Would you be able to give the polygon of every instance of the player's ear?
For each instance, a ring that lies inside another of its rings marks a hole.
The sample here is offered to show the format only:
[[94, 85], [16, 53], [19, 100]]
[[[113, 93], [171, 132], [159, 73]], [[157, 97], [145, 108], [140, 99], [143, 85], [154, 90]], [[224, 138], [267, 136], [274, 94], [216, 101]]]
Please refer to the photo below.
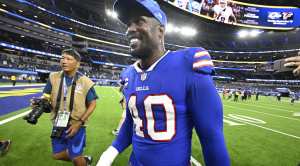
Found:
[[159, 37], [162, 38], [164, 36], [165, 32], [165, 27], [161, 26], [159, 26]]

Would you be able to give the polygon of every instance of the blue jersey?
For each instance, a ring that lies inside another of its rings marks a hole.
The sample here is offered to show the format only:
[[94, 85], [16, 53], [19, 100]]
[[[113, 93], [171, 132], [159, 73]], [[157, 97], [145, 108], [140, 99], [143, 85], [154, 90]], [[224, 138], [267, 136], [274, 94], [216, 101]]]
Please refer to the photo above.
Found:
[[136, 63], [127, 68], [120, 77], [124, 80], [124, 88], [123, 92], [126, 99], [127, 107], [127, 115], [119, 134], [113, 144], [116, 149], [121, 152], [132, 143], [133, 149], [130, 161], [132, 166], [190, 166], [191, 147], [192, 129], [195, 128], [201, 142], [206, 166], [226, 166], [230, 165], [229, 157], [226, 148], [223, 133], [223, 121], [222, 104], [211, 77], [214, 71], [211, 59], [207, 51], [201, 48], [190, 48], [172, 52], [169, 51], [145, 71], [141, 70]]

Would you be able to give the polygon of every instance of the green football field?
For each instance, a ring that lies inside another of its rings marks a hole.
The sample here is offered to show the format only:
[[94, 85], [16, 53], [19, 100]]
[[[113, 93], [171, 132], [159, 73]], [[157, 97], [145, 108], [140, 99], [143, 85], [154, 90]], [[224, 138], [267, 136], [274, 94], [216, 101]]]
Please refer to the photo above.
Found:
[[[296, 103], [292, 106], [288, 99], [284, 99], [280, 102], [277, 102], [274, 97], [260, 97], [260, 101], [254, 101], [254, 95], [251, 101], [237, 102], [224, 100], [224, 131], [228, 148], [233, 166], [298, 166], [300, 163], [300, 117], [293, 116], [293, 112], [300, 112], [300, 103]], [[57, 166], [72, 165], [71, 163], [56, 161], [51, 158], [51, 148], [50, 139], [51, 125], [48, 114], [44, 114], [39, 120], [38, 124], [34, 126], [27, 124], [21, 117], [0, 126], [0, 139], [11, 139], [13, 142], [10, 151], [6, 156], [0, 157], [0, 166]], [[100, 98], [98, 101], [96, 110], [90, 119], [87, 129], [87, 145], [85, 149], [85, 154], [93, 155], [94, 159], [93, 165], [95, 165], [97, 160], [102, 152], [108, 147], [114, 138], [111, 131], [117, 127], [122, 112], [119, 103], [120, 95], [116, 89], [111, 87], [95, 87]], [[204, 166], [200, 145], [196, 135], [193, 136], [192, 156]], [[126, 166], [127, 160], [130, 154], [131, 148], [129, 148], [118, 156], [113, 165], [116, 166]], [[29, 110], [28, 108], [0, 117], [0, 123], [9, 118]]]

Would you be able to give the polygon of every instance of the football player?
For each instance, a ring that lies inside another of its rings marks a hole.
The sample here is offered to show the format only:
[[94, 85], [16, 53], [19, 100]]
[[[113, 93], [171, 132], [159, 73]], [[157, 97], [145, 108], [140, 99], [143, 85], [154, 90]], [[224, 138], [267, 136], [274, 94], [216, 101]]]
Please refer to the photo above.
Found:
[[[228, 4], [227, 0], [220, 0], [219, 3], [219, 5], [215, 5], [213, 8], [214, 13], [214, 17], [213, 17], [216, 21], [226, 23], [236, 23], [237, 21], [232, 9]], [[233, 18], [233, 22], [230, 22], [229, 18], [231, 17]]]
[[154, 0], [117, 0], [114, 5], [114, 9], [119, 15], [119, 19], [128, 26], [127, 31], [131, 55], [139, 59], [136, 63], [128, 67], [122, 75], [122, 78], [127, 81], [123, 91], [127, 103], [126, 112], [126, 118], [116, 139], [108, 149], [103, 152], [96, 166], [110, 166], [118, 154], [122, 152], [131, 144], [133, 149], [129, 161], [129, 165], [134, 166], [189, 166], [191, 154], [191, 141], [194, 127], [201, 142], [204, 159], [206, 166], [229, 166], [230, 162], [225, 143], [223, 132], [223, 119], [222, 104], [215, 87], [211, 76], [214, 72], [213, 64], [207, 51], [202, 48], [189, 48], [176, 51], [167, 51], [164, 46], [164, 36], [167, 19], [165, 14]]

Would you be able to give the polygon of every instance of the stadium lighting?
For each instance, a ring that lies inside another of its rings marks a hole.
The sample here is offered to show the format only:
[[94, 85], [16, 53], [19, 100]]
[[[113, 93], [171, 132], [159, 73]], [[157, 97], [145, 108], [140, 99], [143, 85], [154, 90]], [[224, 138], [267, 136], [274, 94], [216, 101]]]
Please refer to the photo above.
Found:
[[169, 33], [174, 31], [174, 25], [170, 23], [168, 23], [166, 27], [166, 32]]
[[34, 18], [38, 18], [38, 16], [34, 15]]
[[259, 35], [261, 32], [258, 30], [253, 30], [249, 32], [249, 34], [251, 37], [255, 37]]
[[242, 30], [238, 32], [238, 36], [241, 38], [246, 38], [244, 37], [248, 36], [248, 31], [244, 30]]
[[197, 33], [195, 29], [188, 27], [182, 27], [180, 32], [181, 32], [182, 35], [187, 36], [195, 36]]
[[110, 16], [111, 16], [111, 10], [107, 9], [106, 12], [107, 15]]
[[6, 7], [6, 4], [2, 4], [3, 7]]
[[119, 18], [118, 17], [118, 14], [115, 12], [109, 9], [107, 9], [106, 12], [107, 15], [115, 19]]
[[238, 32], [238, 37], [241, 38], [252, 37], [256, 37], [261, 33], [264, 31], [260, 31], [255, 29], [250, 31], [246, 30], [242, 30]]
[[181, 31], [181, 29], [177, 27], [175, 27], [174, 30], [175, 33], [177, 33]]
[[173, 25], [175, 24], [169, 23], [168, 23], [166, 27], [166, 32], [169, 33], [178, 33], [184, 36], [195, 36], [197, 33], [198, 32], [194, 29], [190, 27], [178, 27]]
[[115, 19], [119, 18], [118, 17], [118, 14], [117, 13], [113, 11], [111, 17]]
[[54, 24], [56, 23], [52, 21], [51, 24], [55, 25]]
[[17, 10], [21, 13], [23, 13], [23, 11], [21, 10]]

